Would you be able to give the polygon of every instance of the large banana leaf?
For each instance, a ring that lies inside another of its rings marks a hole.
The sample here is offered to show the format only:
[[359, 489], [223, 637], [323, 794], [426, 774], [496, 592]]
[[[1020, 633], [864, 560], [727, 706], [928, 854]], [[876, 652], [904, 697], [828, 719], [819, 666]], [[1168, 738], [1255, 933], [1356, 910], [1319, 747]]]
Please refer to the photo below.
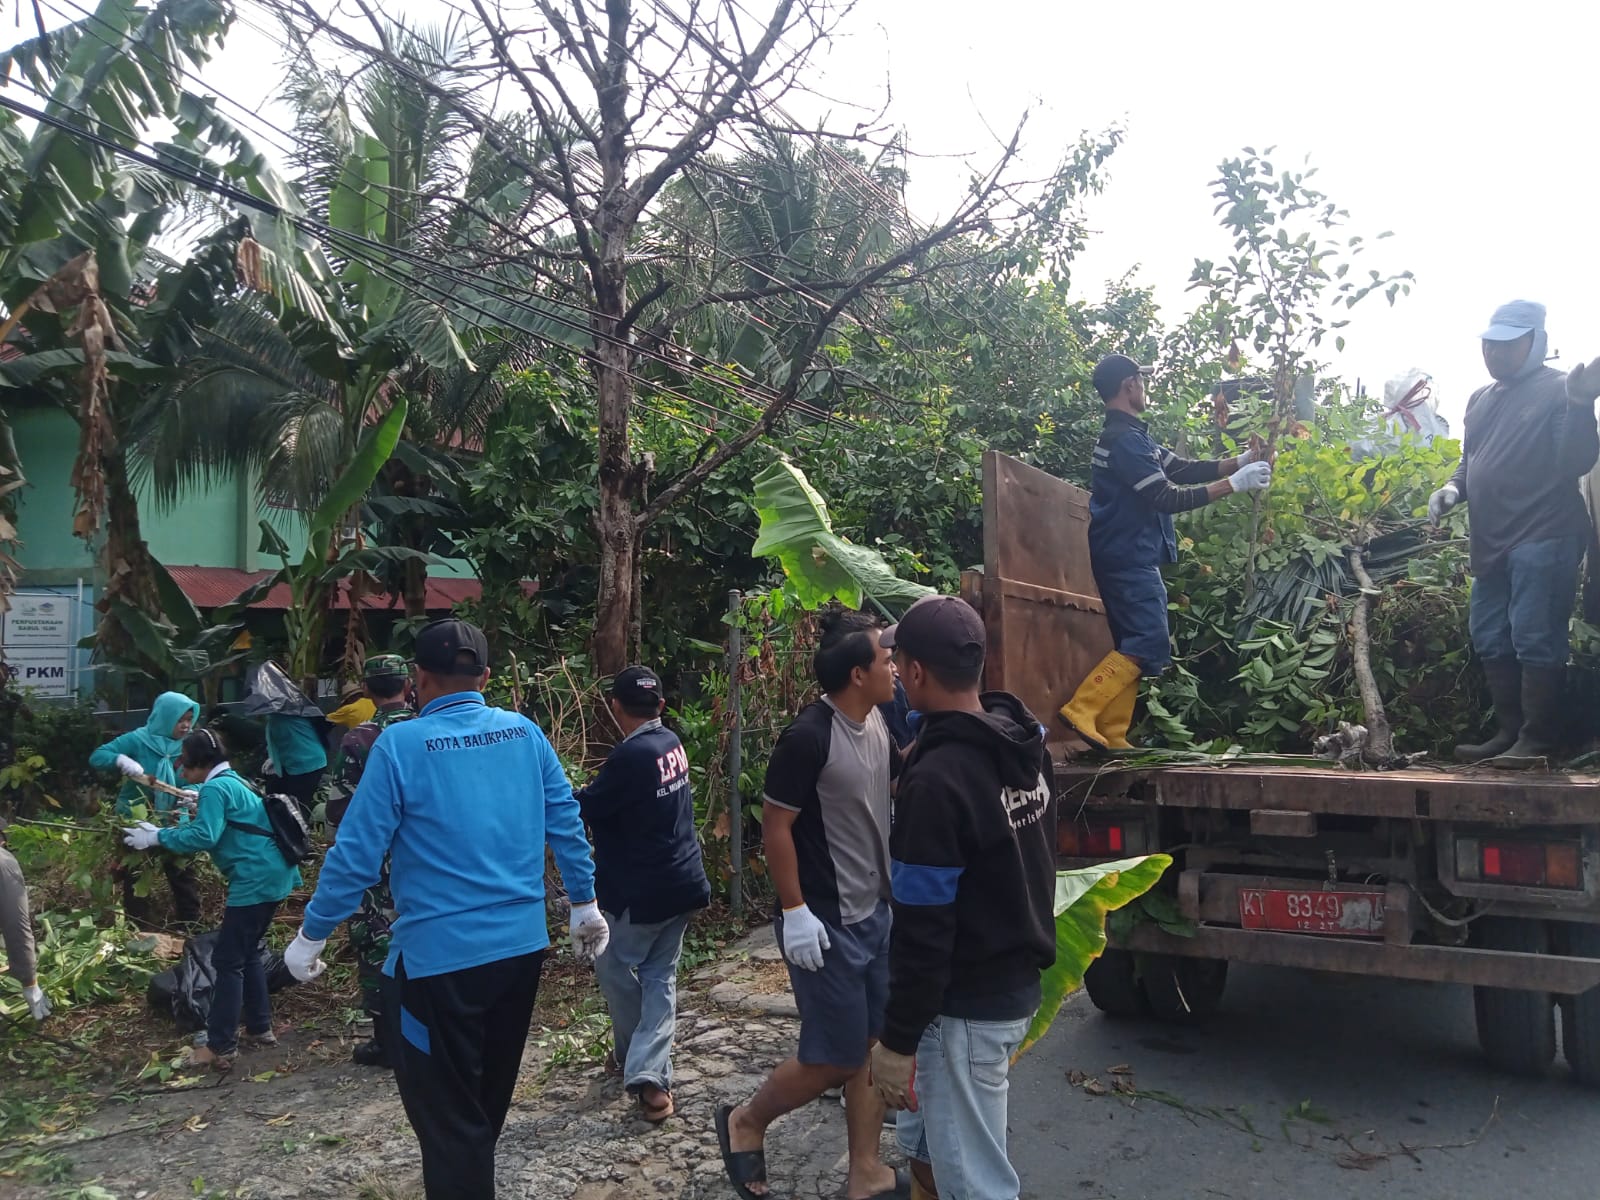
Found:
[[1173, 860], [1164, 853], [1057, 872], [1055, 901], [1056, 963], [1041, 976], [1042, 1002], [1017, 1053], [1018, 1057], [1047, 1033], [1066, 997], [1078, 989], [1089, 966], [1106, 948], [1106, 916], [1152, 889]]
[[[45, 58], [39, 45], [27, 44], [12, 51], [9, 60], [42, 82], [49, 77], [51, 100], [46, 107], [73, 114], [73, 124], [105, 140], [125, 144], [152, 121], [177, 116], [183, 71], [203, 65], [231, 23], [232, 11], [219, 0], [157, 0], [148, 6], [135, 0], [100, 0], [91, 19], [92, 35], [63, 38], [48, 53], [67, 52], [60, 58]], [[108, 189], [120, 166], [111, 151], [73, 132], [42, 125], [31, 137], [21, 178], [17, 183], [16, 229], [3, 229], [8, 250], [50, 238]], [[47, 60], [53, 63], [48, 75], [41, 69]]]
[[318, 569], [326, 555], [333, 528], [360, 502], [394, 451], [404, 427], [408, 411], [407, 397], [400, 395], [380, 421], [366, 430], [352, 460], [330, 488], [327, 495], [312, 515], [309, 525], [312, 545], [308, 548], [304, 569]]
[[373, 339], [389, 336], [398, 337], [406, 343], [414, 354], [429, 366], [441, 371], [459, 366], [468, 371], [477, 370], [453, 326], [447, 307], [419, 297], [401, 303], [392, 317], [368, 334]]
[[890, 610], [902, 610], [933, 592], [931, 588], [899, 578], [880, 554], [833, 533], [825, 501], [796, 466], [784, 459], [755, 478], [755, 505], [762, 524], [752, 552], [754, 557], [776, 557], [805, 608], [815, 608], [835, 599], [855, 609], [869, 599]]

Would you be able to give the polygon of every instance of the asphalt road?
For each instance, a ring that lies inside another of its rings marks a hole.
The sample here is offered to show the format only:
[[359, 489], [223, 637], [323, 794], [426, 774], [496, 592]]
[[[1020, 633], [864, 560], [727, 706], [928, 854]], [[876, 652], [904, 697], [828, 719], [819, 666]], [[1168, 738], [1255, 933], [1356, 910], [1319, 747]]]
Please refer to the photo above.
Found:
[[[1500, 1076], [1478, 1057], [1468, 988], [1234, 966], [1220, 1012], [1200, 1031], [1104, 1018], [1080, 992], [1049, 1034], [1012, 1072], [1010, 1150], [1023, 1181], [1023, 1200], [1332, 1200], [1381, 1196], [1388, 1200], [1591, 1200], [1600, 1195], [1600, 1092], [1576, 1086], [1560, 1058], [1545, 1080]], [[1098, 1097], [1068, 1079], [1077, 1070], [1108, 1089]], [[1132, 1082], [1133, 1096], [1111, 1090], [1118, 1079]]]

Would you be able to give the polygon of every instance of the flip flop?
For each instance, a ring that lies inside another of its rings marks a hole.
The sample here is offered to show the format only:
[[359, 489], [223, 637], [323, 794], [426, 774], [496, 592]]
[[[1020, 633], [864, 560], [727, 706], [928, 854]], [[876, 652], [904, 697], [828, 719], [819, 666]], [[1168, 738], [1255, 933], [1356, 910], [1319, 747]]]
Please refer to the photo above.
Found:
[[641, 1092], [638, 1098], [641, 1114], [645, 1120], [653, 1124], [659, 1124], [674, 1115], [675, 1111], [674, 1100], [670, 1092], [661, 1091], [662, 1103], [655, 1105], [648, 1103]]
[[895, 1173], [895, 1186], [891, 1189], [877, 1194], [870, 1200], [907, 1200], [912, 1194], [912, 1177], [909, 1170], [905, 1168], [896, 1168]]
[[764, 1150], [734, 1152], [731, 1148], [729, 1121], [734, 1105], [719, 1105], [714, 1114], [720, 1152], [729, 1181], [743, 1200], [766, 1200], [750, 1190], [747, 1185], [754, 1182], [767, 1182], [766, 1166]]
[[896, 1168], [895, 1173], [895, 1184], [893, 1188], [875, 1194], [867, 1200], [906, 1200], [913, 1195], [913, 1181], [909, 1170], [905, 1168]]

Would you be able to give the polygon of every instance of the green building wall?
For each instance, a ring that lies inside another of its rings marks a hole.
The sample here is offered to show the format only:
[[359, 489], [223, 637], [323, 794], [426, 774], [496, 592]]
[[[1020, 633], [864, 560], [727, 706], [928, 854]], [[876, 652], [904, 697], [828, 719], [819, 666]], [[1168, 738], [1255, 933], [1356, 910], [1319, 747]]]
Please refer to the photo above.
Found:
[[[9, 416], [27, 484], [15, 494], [18, 506], [17, 528], [23, 543], [17, 557], [23, 569], [23, 585], [61, 585], [95, 578], [93, 548], [72, 534], [74, 496], [70, 481], [79, 431], [71, 416], [57, 409], [12, 409]], [[307, 541], [302, 520], [296, 512], [258, 506], [249, 480], [235, 479], [190, 492], [171, 506], [158, 505], [145, 486], [138, 489], [141, 530], [154, 556], [164, 564], [227, 567], [249, 570], [277, 566], [277, 559], [259, 554], [259, 519], [266, 518], [299, 557]]]

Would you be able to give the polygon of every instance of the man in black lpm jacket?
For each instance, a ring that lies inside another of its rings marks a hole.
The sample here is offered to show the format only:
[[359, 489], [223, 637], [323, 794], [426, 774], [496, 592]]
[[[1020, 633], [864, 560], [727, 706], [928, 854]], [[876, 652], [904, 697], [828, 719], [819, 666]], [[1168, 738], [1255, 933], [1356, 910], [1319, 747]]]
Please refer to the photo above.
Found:
[[632, 665], [615, 676], [607, 701], [624, 735], [592, 783], [577, 794], [584, 818], [590, 825], [595, 856], [597, 899], [611, 929], [611, 942], [596, 962], [596, 972], [612, 1018], [614, 1041], [611, 1065], [622, 1074], [628, 1090], [638, 1097], [644, 1117], [658, 1123], [673, 1114], [670, 1054], [675, 1025], [676, 977], [685, 933], [693, 912], [709, 904], [709, 887], [695, 830], [688, 758], [678, 737], [659, 720], [665, 707], [660, 679], [646, 667]]

